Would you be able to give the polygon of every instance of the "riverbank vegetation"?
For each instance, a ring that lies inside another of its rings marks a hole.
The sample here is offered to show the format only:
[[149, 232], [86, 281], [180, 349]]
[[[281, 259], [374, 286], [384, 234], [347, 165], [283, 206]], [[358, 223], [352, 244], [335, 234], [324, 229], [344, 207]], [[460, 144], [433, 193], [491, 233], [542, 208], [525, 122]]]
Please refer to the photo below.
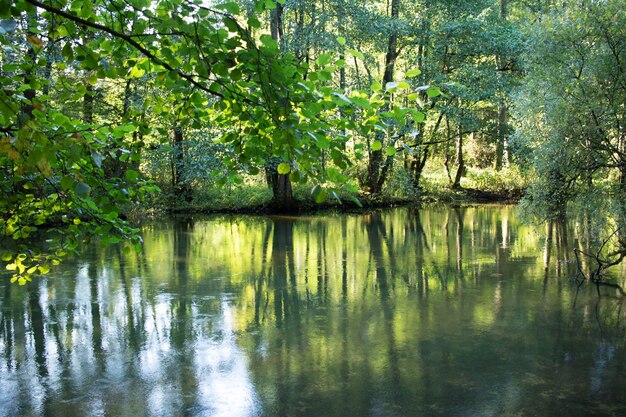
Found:
[[523, 212], [542, 221], [561, 221], [573, 210], [583, 214], [595, 240], [581, 255], [606, 266], [622, 260], [626, 254], [626, 47], [625, 0], [555, 2], [550, 0], [410, 1], [301, 0], [228, 1], [162, 0], [1, 0], [0, 5], [0, 162], [2, 261], [18, 283], [25, 283], [95, 237], [105, 243], [129, 241], [139, 250], [142, 240], [127, 218], [132, 212], [240, 210], [260, 208], [277, 212], [328, 203], [352, 205], [482, 198], [520, 199]]

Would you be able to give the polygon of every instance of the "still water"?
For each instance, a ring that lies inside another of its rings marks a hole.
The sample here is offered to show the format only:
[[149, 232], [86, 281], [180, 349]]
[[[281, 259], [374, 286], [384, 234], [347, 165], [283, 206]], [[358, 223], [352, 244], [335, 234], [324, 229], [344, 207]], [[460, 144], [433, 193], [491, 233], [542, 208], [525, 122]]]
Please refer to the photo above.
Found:
[[[520, 224], [513, 207], [444, 208], [418, 209], [405, 208], [364, 214], [293, 217], [220, 216], [156, 222], [143, 227], [144, 253], [125, 252], [123, 247], [93, 248], [48, 276], [26, 287], [0, 285], [0, 416], [553, 416], [626, 416], [626, 310], [614, 290], [583, 286], [577, 291], [571, 248], [583, 242], [576, 225], [548, 228]], [[626, 270], [623, 266], [613, 273], [623, 283]]]

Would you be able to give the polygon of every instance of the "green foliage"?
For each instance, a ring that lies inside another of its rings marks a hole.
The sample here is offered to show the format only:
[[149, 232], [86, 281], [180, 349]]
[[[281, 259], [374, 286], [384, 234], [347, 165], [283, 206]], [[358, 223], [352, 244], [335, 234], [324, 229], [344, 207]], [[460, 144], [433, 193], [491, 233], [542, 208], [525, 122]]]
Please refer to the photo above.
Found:
[[[0, 23], [0, 173], [0, 230], [5, 264], [20, 284], [43, 272], [94, 237], [105, 243], [130, 240], [140, 249], [140, 237], [124, 218], [144, 197], [161, 186], [166, 197], [151, 197], [153, 203], [186, 207], [237, 207], [264, 202], [267, 194], [248, 181], [272, 170], [292, 182], [300, 197], [317, 203], [354, 197], [362, 191], [412, 199], [423, 193], [421, 181], [434, 192], [446, 185], [452, 169], [467, 176], [462, 185], [494, 192], [518, 190], [531, 180], [523, 207], [546, 218], [562, 217], [575, 196], [600, 186], [618, 202], [626, 195], [624, 58], [623, 1], [585, 2], [538, 15], [519, 2], [475, 1], [360, 2], [353, 0], [325, 3], [280, 0], [209, 2], [178, 0], [136, 0], [44, 2], [36, 0], [12, 0], [2, 11]], [[504, 145], [513, 154], [508, 169], [494, 171], [503, 166]], [[517, 131], [513, 134], [508, 111], [515, 104]], [[516, 96], [511, 95], [524, 74], [523, 87]], [[524, 57], [525, 72], [518, 71]], [[533, 47], [522, 54], [524, 44]]]
[[[328, 136], [331, 119], [320, 118], [320, 113], [331, 114], [336, 106], [329, 88], [322, 91], [312, 82], [303, 80], [307, 68], [289, 56], [278, 59], [277, 46], [262, 36], [258, 43], [234, 15], [240, 12], [236, 3], [223, 3], [215, 10], [185, 2], [133, 2], [133, 11], [118, 12], [126, 7], [115, 2], [72, 2], [55, 5], [20, 0], [13, 2], [12, 19], [2, 24], [2, 108], [0, 148], [0, 168], [3, 172], [0, 188], [7, 197], [0, 202], [1, 215], [0, 232], [8, 250], [3, 257], [16, 282], [24, 283], [37, 273], [43, 273], [94, 235], [104, 244], [125, 240], [141, 245], [139, 235], [121, 217], [133, 201], [155, 188], [139, 172], [140, 153], [128, 145], [145, 143], [146, 135], [168, 131], [166, 124], [197, 127], [207, 123], [220, 125], [221, 143], [228, 149], [238, 166], [262, 165], [265, 160], [275, 156], [294, 164], [303, 177], [325, 178], [319, 162], [322, 148], [330, 150], [335, 164], [346, 165], [339, 143]], [[146, 98], [134, 114], [130, 93], [125, 95], [121, 121], [109, 114], [103, 117], [108, 123], [98, 123], [98, 110], [93, 104], [97, 86], [125, 77], [128, 87], [135, 79], [154, 85], [164, 94]], [[52, 238], [53, 246], [35, 249], [33, 241], [41, 239], [39, 231]], [[319, 60], [318, 79], [324, 79], [331, 55]], [[155, 131], [141, 122], [148, 108], [155, 118]], [[28, 42], [18, 42], [17, 53], [9, 46], [24, 37]], [[292, 169], [285, 161], [279, 165], [282, 172]], [[49, 88], [55, 81], [64, 87], [57, 91]], [[195, 170], [189, 154], [186, 171]], [[259, 9], [271, 8], [274, 3], [266, 1]], [[132, 37], [126, 32], [129, 27], [140, 36]]]
[[531, 154], [519, 159], [528, 161], [535, 173], [524, 207], [544, 218], [562, 217], [568, 204], [578, 195], [590, 193], [595, 187], [604, 187], [607, 180], [617, 186], [605, 189], [617, 201], [625, 201], [626, 188], [619, 178], [626, 178], [626, 156], [623, 136], [626, 114], [623, 104], [626, 100], [626, 69], [623, 65], [626, 55], [626, 33], [615, 23], [625, 18], [623, 1], [613, 0], [605, 2], [584, 1], [549, 14], [529, 28], [528, 36], [534, 46], [525, 57], [529, 71], [522, 91], [516, 99], [518, 128], [515, 147]]
[[473, 168], [468, 170], [466, 187], [496, 193], [511, 193], [519, 195], [527, 188], [527, 180], [522, 174], [517, 166], [512, 166], [498, 171], [491, 167], [482, 169], [477, 169]]

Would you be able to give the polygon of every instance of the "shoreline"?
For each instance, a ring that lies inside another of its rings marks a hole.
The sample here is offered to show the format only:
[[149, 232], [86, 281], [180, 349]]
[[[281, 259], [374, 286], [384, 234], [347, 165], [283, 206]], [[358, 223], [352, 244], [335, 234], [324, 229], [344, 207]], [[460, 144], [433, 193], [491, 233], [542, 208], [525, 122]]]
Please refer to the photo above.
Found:
[[418, 207], [425, 204], [444, 204], [452, 206], [457, 206], [491, 204], [501, 204], [505, 205], [518, 204], [523, 196], [521, 192], [509, 192], [497, 193], [473, 189], [460, 189], [456, 190], [448, 189], [446, 193], [434, 194], [427, 194], [415, 199], [389, 198], [372, 198], [368, 196], [359, 196], [360, 205], [350, 199], [339, 202], [327, 202], [320, 204], [310, 201], [295, 200], [293, 205], [284, 207], [278, 207], [270, 202], [248, 206], [219, 208], [207, 207], [169, 207], [162, 210], [162, 214], [179, 216], [190, 215], [221, 214], [253, 214], [262, 215], [285, 214], [308, 214], [331, 211], [339, 213], [360, 213], [380, 209], [411, 206]]

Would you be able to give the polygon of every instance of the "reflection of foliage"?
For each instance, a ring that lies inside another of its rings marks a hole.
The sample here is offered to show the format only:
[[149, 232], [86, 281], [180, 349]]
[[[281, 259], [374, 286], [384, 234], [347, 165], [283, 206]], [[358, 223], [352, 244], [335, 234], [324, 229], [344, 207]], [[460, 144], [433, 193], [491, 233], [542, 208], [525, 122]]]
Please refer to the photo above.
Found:
[[[602, 284], [616, 287], [622, 295], [626, 295], [621, 286], [604, 282], [604, 276], [609, 268], [621, 263], [626, 256], [626, 246], [620, 242], [615, 240], [619, 230], [615, 230], [608, 235], [598, 247], [597, 251], [593, 252], [587, 252], [578, 248], [573, 249], [575, 254], [578, 267], [578, 272], [577, 279], [588, 280], [598, 285]], [[586, 257], [588, 262], [593, 262], [595, 266], [587, 266], [588, 273], [583, 268], [584, 261], [580, 257]]]
[[[149, 222], [143, 227], [144, 251], [125, 253], [117, 246], [102, 249], [92, 245], [79, 261], [63, 265], [62, 277], [44, 278], [26, 289], [1, 283], [0, 360], [19, 361], [20, 367], [0, 366], [5, 398], [18, 398], [35, 405], [84, 415], [96, 407], [112, 415], [129, 415], [158, 406], [161, 414], [180, 415], [186, 410], [214, 412], [218, 400], [206, 389], [229, 375], [243, 389], [227, 390], [226, 400], [254, 391], [266, 415], [368, 415], [374, 409], [381, 414], [444, 415], [466, 408], [476, 415], [515, 415], [586, 414], [623, 399], [624, 309], [595, 296], [593, 287], [583, 286], [579, 292], [557, 273], [561, 262], [553, 262], [547, 275], [537, 250], [546, 236], [518, 220], [512, 207], [476, 207], [451, 209], [436, 207], [418, 210], [405, 208], [361, 214], [288, 217], [226, 216]], [[563, 228], [553, 243], [562, 256], [580, 239], [581, 229]], [[592, 402], [582, 401], [592, 388], [602, 389]], [[154, 393], [165, 393], [166, 404], [151, 401]], [[491, 387], [512, 386], [505, 398]], [[23, 382], [46, 391], [18, 389]], [[243, 385], [234, 374], [245, 365]], [[113, 376], [120, 384], [98, 383]]]

